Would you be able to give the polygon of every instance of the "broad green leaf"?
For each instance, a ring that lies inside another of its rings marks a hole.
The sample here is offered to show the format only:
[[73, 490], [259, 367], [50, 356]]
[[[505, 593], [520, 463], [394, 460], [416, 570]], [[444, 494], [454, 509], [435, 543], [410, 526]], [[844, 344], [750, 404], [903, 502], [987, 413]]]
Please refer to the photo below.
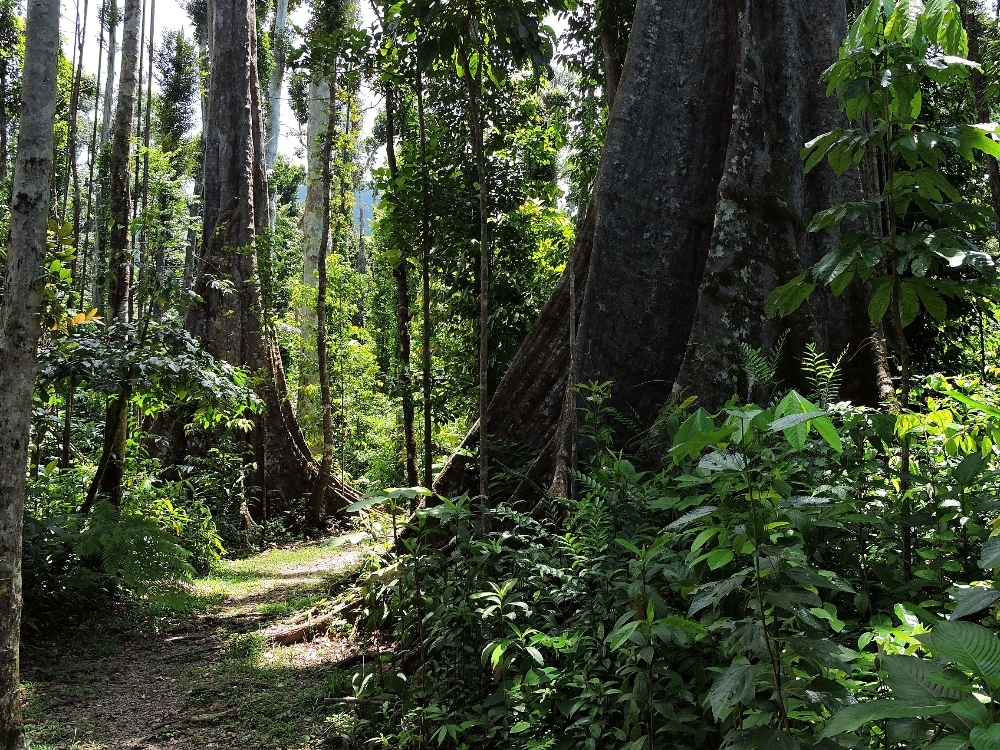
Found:
[[957, 586], [949, 591], [957, 602], [956, 607], [949, 616], [949, 620], [957, 620], [968, 615], [979, 612], [1000, 600], [1000, 591], [982, 586]]
[[994, 536], [987, 540], [982, 549], [979, 565], [985, 570], [991, 570], [1000, 566], [1000, 536]]
[[994, 407], [971, 398], [957, 391], [947, 390], [944, 394], [966, 405], [979, 410], [994, 418], [1000, 419], [1000, 411]]
[[667, 529], [672, 531], [681, 530], [696, 520], [709, 515], [718, 510], [717, 506], [702, 506], [689, 512], [678, 518], [667, 526]]
[[976, 624], [960, 621], [945, 621], [936, 624], [931, 633], [931, 641], [936, 656], [946, 659], [962, 667], [975, 673], [991, 687], [1000, 683], [1000, 640], [986, 628]]
[[925, 283], [915, 281], [910, 284], [917, 294], [924, 307], [933, 318], [939, 322], [945, 322], [947, 318], [947, 304], [939, 293], [934, 289]]
[[930, 679], [931, 675], [942, 670], [940, 665], [928, 659], [924, 659], [914, 656], [890, 655], [883, 658], [882, 663], [888, 674], [886, 683], [897, 699], [920, 702], [935, 702], [939, 700], [960, 701], [966, 696], [961, 691], [937, 684]]
[[993, 724], [988, 727], [973, 727], [970, 733], [969, 739], [974, 750], [1000, 750], [1000, 724]]
[[954, 477], [958, 483], [965, 487], [970, 486], [973, 482], [986, 467], [987, 461], [981, 453], [975, 452], [966, 456], [952, 472]]
[[728, 669], [716, 679], [708, 693], [709, 702], [715, 719], [719, 721], [729, 716], [738, 705], [750, 702], [755, 694], [755, 683], [758, 667], [749, 663], [746, 659], [737, 659]]
[[832, 421], [827, 415], [814, 420], [812, 424], [823, 439], [826, 442], [838, 453], [843, 452], [843, 447], [841, 439]]
[[638, 620], [634, 620], [625, 624], [611, 633], [608, 638], [610, 647], [613, 651], [619, 649], [632, 635], [642, 622]]
[[920, 308], [919, 299], [913, 284], [904, 281], [900, 286], [899, 294], [900, 316], [903, 327], [907, 327], [916, 319]]
[[882, 283], [878, 288], [872, 298], [868, 310], [870, 319], [874, 323], [880, 323], [888, 310], [891, 299], [891, 284], [887, 283]]
[[847, 707], [836, 714], [829, 720], [820, 736], [820, 739], [856, 730], [871, 722], [894, 718], [918, 718], [935, 716], [946, 712], [951, 708], [952, 702], [936, 701], [913, 701], [881, 699]]
[[770, 318], [787, 316], [799, 308], [804, 301], [811, 295], [817, 285], [811, 282], [806, 274], [802, 274], [787, 283], [777, 288], [769, 295], [765, 307], [766, 314]]
[[717, 549], [709, 553], [707, 559], [710, 569], [715, 570], [726, 565], [734, 559], [734, 552], [730, 549]]
[[956, 736], [951, 736], [942, 739], [928, 746], [926, 750], [967, 750], [970, 746], [969, 741], [962, 737]]

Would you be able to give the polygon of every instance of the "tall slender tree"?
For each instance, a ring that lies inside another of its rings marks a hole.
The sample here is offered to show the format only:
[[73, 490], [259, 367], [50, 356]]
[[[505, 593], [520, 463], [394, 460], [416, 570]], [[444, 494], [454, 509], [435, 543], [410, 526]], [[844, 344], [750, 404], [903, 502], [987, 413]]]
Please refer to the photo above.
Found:
[[58, 0], [28, 0], [27, 9], [26, 44], [19, 134], [11, 206], [11, 230], [7, 255], [3, 305], [0, 314], [0, 458], [0, 749], [21, 750], [24, 734], [20, 692], [19, 659], [22, 594], [21, 568], [23, 519], [29, 439], [38, 342], [41, 334], [41, 309], [44, 297], [47, 226], [53, 159], [60, 7]]
[[[184, 325], [215, 357], [256, 372], [264, 407], [247, 439], [257, 467], [254, 479], [261, 494], [261, 510], [272, 498], [281, 503], [310, 496], [319, 469], [313, 461], [288, 398], [283, 367], [269, 314], [263, 305], [258, 270], [258, 253], [262, 251], [256, 238], [267, 227], [268, 205], [262, 99], [257, 68], [256, 19], [252, 0], [213, 0], [209, 7], [209, 46], [211, 58], [208, 111], [205, 132], [203, 249], [194, 288], [198, 301], [188, 308]], [[359, 497], [355, 491], [334, 479], [324, 494], [328, 508], [342, 507]]]
[[[325, 208], [328, 204], [329, 182], [323, 182], [326, 129], [329, 122], [332, 102], [330, 81], [319, 69], [311, 73], [309, 86], [306, 131], [307, 162], [306, 193], [301, 222], [303, 234], [303, 247], [302, 284], [307, 289], [316, 289], [318, 281], [318, 268], [325, 222]], [[299, 364], [299, 392], [297, 402], [297, 414], [301, 420], [318, 411], [314, 390], [317, 382], [317, 364], [310, 351], [305, 351]], [[302, 304], [298, 312], [301, 335], [307, 347], [316, 340], [316, 309], [314, 305]]]
[[[272, 36], [272, 47], [274, 58], [273, 68], [269, 77], [267, 94], [268, 112], [266, 135], [266, 168], [269, 174], [273, 172], [276, 162], [280, 136], [282, 101], [282, 91], [285, 73], [288, 46], [286, 35], [288, 0], [276, 0], [274, 24]], [[276, 217], [276, 192], [272, 189], [269, 198], [269, 216], [270, 226], [273, 232]]]
[[[141, 23], [141, 6], [139, 0], [126, 0], [124, 9], [122, 61], [110, 154], [108, 199], [110, 208], [108, 310], [110, 319], [123, 323], [128, 323], [131, 270], [131, 205], [132, 201], [129, 163], [132, 128], [138, 84], [137, 70], [140, 53], [138, 41]], [[106, 494], [113, 503], [120, 503], [123, 474], [122, 461], [125, 453], [128, 414], [123, 393], [108, 402], [104, 440], [104, 452], [109, 455], [104, 473], [93, 480], [100, 492]]]

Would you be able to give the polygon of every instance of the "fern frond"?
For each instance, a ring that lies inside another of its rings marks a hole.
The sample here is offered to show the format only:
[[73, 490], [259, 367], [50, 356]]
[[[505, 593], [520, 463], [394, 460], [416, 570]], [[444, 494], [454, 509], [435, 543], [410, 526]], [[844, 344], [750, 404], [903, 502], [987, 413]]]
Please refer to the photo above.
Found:
[[808, 343], [806, 347], [806, 351], [803, 357], [802, 366], [805, 377], [811, 388], [810, 397], [820, 408], [825, 409], [832, 403], [838, 400], [842, 377], [841, 366], [845, 352], [841, 353], [835, 361], [831, 361], [825, 354], [819, 351], [815, 343]]

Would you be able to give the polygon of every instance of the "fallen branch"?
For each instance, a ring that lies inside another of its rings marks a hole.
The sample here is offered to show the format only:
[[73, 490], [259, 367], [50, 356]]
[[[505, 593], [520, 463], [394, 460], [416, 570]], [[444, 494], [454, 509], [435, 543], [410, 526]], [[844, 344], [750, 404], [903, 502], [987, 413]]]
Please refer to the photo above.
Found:
[[287, 646], [307, 640], [316, 634], [327, 631], [330, 625], [337, 620], [349, 620], [356, 612], [360, 605], [360, 600], [353, 600], [339, 605], [331, 611], [319, 617], [312, 617], [311, 612], [306, 622], [290, 628], [288, 627], [272, 631], [266, 636], [269, 641], [278, 645]]

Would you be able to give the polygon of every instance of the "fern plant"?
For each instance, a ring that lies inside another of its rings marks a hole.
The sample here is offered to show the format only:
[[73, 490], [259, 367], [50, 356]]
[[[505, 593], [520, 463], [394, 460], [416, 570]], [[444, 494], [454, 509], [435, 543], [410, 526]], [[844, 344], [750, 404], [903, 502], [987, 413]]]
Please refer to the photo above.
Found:
[[814, 401], [820, 409], [827, 409], [829, 405], [837, 400], [840, 388], [842, 373], [840, 368], [844, 355], [843, 351], [835, 361], [831, 361], [825, 354], [819, 351], [815, 343], [808, 343], [806, 347], [806, 352], [803, 358], [802, 365], [803, 372], [811, 388], [809, 396], [810, 400]]
[[748, 378], [748, 392], [752, 394], [755, 387], [763, 389], [772, 389], [781, 383], [777, 378], [777, 367], [783, 353], [788, 331], [784, 331], [772, 347], [770, 354], [764, 355], [761, 348], [754, 348], [745, 342], [740, 342], [738, 349], [741, 367]]
[[76, 544], [76, 552], [82, 560], [98, 560], [104, 571], [119, 578], [122, 586], [134, 594], [145, 595], [151, 593], [156, 585], [183, 579], [195, 574], [194, 568], [187, 562], [192, 553], [181, 546], [175, 537], [147, 516], [123, 512], [106, 501], [100, 501], [94, 508], [84, 529], [80, 534]]

